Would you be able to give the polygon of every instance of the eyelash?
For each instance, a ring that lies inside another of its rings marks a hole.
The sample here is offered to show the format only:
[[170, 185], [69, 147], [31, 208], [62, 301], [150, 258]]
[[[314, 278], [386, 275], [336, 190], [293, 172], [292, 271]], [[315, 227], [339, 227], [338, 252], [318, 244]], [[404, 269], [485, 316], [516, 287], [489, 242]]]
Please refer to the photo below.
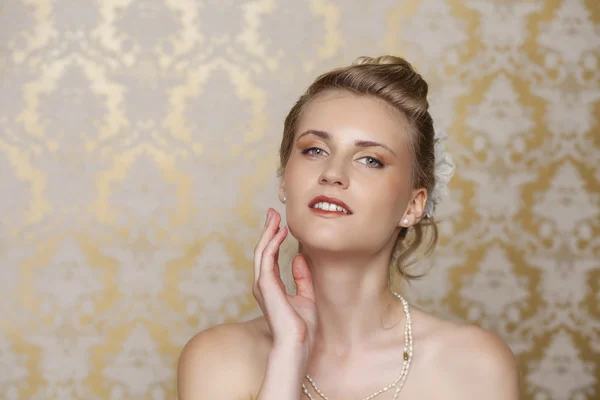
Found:
[[[385, 167], [385, 164], [376, 158], [371, 156], [361, 157], [363, 158], [368, 158], [372, 160], [379, 165], [372, 167], [367, 165], [368, 168], [372, 168], [379, 169]], [[313, 150], [320, 150], [318, 151], [324, 152], [325, 151], [317, 147], [311, 147], [302, 151], [302, 154], [307, 154], [312, 156], [316, 156], [317, 155], [310, 152]]]

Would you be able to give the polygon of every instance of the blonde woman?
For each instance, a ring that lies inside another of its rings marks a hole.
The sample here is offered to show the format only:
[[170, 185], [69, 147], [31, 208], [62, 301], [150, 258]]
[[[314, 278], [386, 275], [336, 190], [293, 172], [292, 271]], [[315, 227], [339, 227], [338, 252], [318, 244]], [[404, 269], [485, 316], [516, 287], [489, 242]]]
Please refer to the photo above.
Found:
[[[439, 319], [412, 306], [390, 287], [390, 278], [395, 272], [409, 280], [408, 262], [419, 247], [432, 250], [438, 238], [433, 215], [455, 166], [442, 150], [427, 105], [428, 85], [406, 60], [397, 57], [385, 56], [377, 58], [361, 57], [352, 65], [322, 74], [299, 99], [286, 118], [280, 152], [280, 199], [286, 206], [287, 226], [280, 226], [281, 216], [271, 208], [254, 255], [254, 295], [265, 316], [241, 323], [219, 325], [195, 335], [181, 353], [178, 370], [178, 392], [181, 400], [224, 400], [369, 399], [407, 399], [514, 400], [519, 398], [516, 360], [507, 346], [496, 336], [480, 328]], [[279, 275], [278, 248], [289, 233], [300, 242], [299, 254], [292, 260], [292, 273], [297, 289], [295, 296], [287, 293]]]

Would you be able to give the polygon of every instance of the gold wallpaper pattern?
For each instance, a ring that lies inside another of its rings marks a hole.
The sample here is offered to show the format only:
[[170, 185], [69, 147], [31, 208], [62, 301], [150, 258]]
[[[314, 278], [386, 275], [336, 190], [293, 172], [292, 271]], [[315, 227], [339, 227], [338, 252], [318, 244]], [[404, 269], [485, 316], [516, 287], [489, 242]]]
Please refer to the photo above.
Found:
[[[251, 318], [259, 314], [251, 293], [251, 254], [267, 207], [283, 210], [276, 197], [277, 152], [284, 116], [305, 87], [323, 70], [350, 63], [356, 56], [388, 53], [407, 57], [430, 82], [432, 110], [437, 126], [451, 135], [450, 148], [458, 166], [449, 198], [440, 209], [442, 238], [426, 278], [407, 289], [414, 303], [448, 318], [471, 321], [499, 334], [519, 357], [525, 399], [591, 399], [600, 397], [600, 287], [599, 108], [600, 6], [596, 0], [506, 0], [248, 1], [104, 0], [92, 1], [9, 0], [0, 3], [0, 356], [0, 399], [175, 399], [175, 365], [181, 347], [196, 332], [217, 323]], [[296, 245], [289, 239], [284, 248], [290, 256]]]

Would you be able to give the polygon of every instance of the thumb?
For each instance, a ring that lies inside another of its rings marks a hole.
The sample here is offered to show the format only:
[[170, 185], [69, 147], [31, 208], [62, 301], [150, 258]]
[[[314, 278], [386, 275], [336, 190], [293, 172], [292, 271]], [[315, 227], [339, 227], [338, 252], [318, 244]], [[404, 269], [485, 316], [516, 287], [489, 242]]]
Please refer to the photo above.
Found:
[[311, 273], [306, 260], [303, 255], [299, 254], [293, 258], [292, 263], [292, 273], [296, 286], [296, 294], [309, 299], [314, 302], [315, 298], [312, 280]]

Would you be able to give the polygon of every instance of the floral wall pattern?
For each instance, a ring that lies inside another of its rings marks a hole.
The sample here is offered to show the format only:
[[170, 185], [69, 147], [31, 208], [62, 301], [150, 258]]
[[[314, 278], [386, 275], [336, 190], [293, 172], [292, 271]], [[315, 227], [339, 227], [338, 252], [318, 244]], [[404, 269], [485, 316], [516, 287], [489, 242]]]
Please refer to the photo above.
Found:
[[[474, 322], [501, 335], [520, 358], [524, 399], [591, 399], [600, 397], [600, 129], [600, 7], [596, 0], [380, 0], [376, 1], [306, 0], [181, 1], [171, 0], [5, 0], [0, 5], [0, 399], [171, 399], [175, 397], [175, 365], [180, 349], [194, 333], [217, 323], [251, 318], [259, 314], [251, 293], [251, 256], [267, 207], [278, 208], [275, 171], [283, 118], [299, 94], [319, 72], [351, 62], [357, 56], [389, 53], [407, 57], [430, 82], [432, 111], [438, 127], [452, 137], [448, 145], [458, 166], [449, 198], [440, 209], [442, 239], [427, 277], [408, 289], [413, 302], [446, 317]], [[287, 256], [293, 254], [295, 243], [285, 243]]]

